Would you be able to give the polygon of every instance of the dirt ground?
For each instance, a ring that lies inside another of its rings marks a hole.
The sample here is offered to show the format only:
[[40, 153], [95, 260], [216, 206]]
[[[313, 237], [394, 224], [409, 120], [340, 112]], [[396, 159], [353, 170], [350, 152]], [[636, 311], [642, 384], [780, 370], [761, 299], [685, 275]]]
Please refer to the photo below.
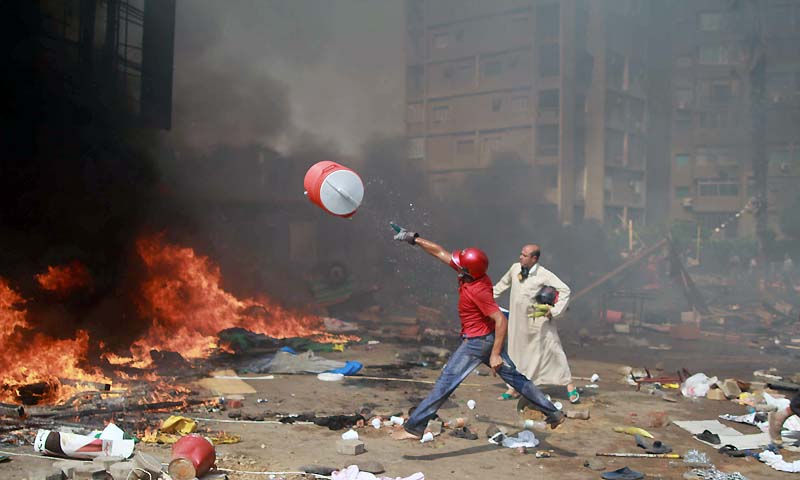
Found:
[[[491, 375], [472, 375], [464, 382], [478, 386], [462, 385], [439, 413], [444, 419], [470, 415], [466, 403], [471, 398], [477, 402], [472, 428], [481, 438], [469, 441], [444, 434], [429, 443], [391, 440], [388, 429], [363, 428], [358, 433], [366, 445], [366, 453], [353, 457], [337, 454], [335, 445], [342, 432], [312, 425], [200, 422], [201, 427], [241, 435], [241, 443], [217, 446], [218, 465], [232, 470], [253, 472], [295, 471], [300, 465], [315, 464], [338, 467], [364, 461], [377, 461], [385, 466], [387, 476], [406, 476], [422, 471], [427, 479], [546, 478], [575, 479], [600, 478], [601, 473], [582, 466], [585, 460], [595, 458], [595, 452], [641, 452], [630, 435], [614, 432], [612, 427], [633, 425], [657, 412], [665, 412], [671, 420], [715, 419], [721, 413], [744, 414], [746, 408], [733, 402], [680, 398], [673, 404], [618, 382], [617, 368], [622, 364], [653, 367], [659, 364], [668, 372], [684, 367], [691, 371], [752, 381], [752, 370], [774, 367], [796, 374], [796, 359], [771, 355], [759, 350], [704, 342], [684, 342], [667, 351], [642, 347], [578, 346], [565, 342], [575, 377], [601, 376], [600, 389], [586, 389], [580, 407], [591, 409], [590, 420], [570, 420], [555, 431], [535, 434], [542, 442], [538, 449], [553, 449], [552, 458], [536, 458], [532, 450], [525, 454], [489, 444], [483, 432], [491, 421], [516, 432], [521, 421], [515, 402], [496, 400], [504, 385]], [[271, 380], [248, 381], [258, 392], [246, 396], [242, 413], [258, 414], [268, 411], [285, 413], [350, 414], [367, 405], [376, 415], [405, 412], [428, 393], [430, 384], [349, 379], [339, 382], [322, 382], [312, 375], [277, 375]], [[696, 440], [679, 427], [671, 424], [656, 428], [645, 428], [682, 455], [692, 448], [706, 453], [721, 471], [739, 472], [751, 479], [799, 477], [778, 472], [751, 458], [742, 459], [728, 458]], [[362, 361], [366, 367], [362, 375], [380, 375], [369, 366], [393, 363], [399, 353], [414, 350], [417, 346], [383, 343], [373, 346], [357, 345], [340, 352], [322, 354], [330, 359]], [[646, 474], [646, 478], [679, 479], [689, 470], [681, 460], [602, 458], [609, 471], [626, 466]], [[10, 462], [0, 463], [0, 479], [22, 479], [53, 460], [41, 457], [13, 456]], [[138, 445], [136, 450], [147, 452], [167, 462], [170, 446]], [[439, 371], [419, 367], [409, 371], [412, 378], [434, 380]], [[228, 412], [209, 413], [197, 410], [184, 415], [195, 417], [228, 420]], [[269, 476], [229, 472], [230, 479], [263, 479]], [[563, 387], [545, 391], [568, 406]], [[6, 452], [32, 454], [31, 446], [1, 448]], [[756, 433], [756, 427], [725, 423], [744, 433]], [[783, 451], [785, 460], [794, 461], [800, 454]], [[165, 415], [153, 415], [153, 427], [157, 425]], [[257, 398], [267, 398], [269, 403], [256, 403]]]

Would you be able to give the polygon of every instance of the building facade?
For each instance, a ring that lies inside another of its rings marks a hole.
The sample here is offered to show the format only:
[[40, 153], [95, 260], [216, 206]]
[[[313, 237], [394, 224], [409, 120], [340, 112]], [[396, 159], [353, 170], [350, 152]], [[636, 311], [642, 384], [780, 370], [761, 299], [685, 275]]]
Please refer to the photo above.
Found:
[[408, 0], [407, 11], [407, 131], [410, 161], [421, 163], [428, 174], [434, 194], [451, 199], [461, 191], [480, 192], [482, 200], [505, 204], [550, 205], [562, 223], [574, 223], [586, 218], [608, 223], [645, 220], [649, 184], [664, 181], [665, 175], [647, 178], [648, 160], [666, 164], [666, 148], [661, 148], [662, 158], [649, 159], [658, 138], [666, 145], [668, 134], [652, 135], [648, 124], [649, 94], [648, 72], [658, 67], [647, 55], [650, 20], [652, 13], [649, 1], [592, 2], [583, 0], [546, 1], [508, 0], [490, 2], [443, 0]]
[[[777, 213], [792, 200], [800, 180], [800, 91], [800, 3], [786, 0], [767, 0], [748, 2], [732, 2], [721, 0], [675, 2], [672, 17], [672, 92], [674, 112], [672, 124], [670, 218], [696, 221], [706, 229], [720, 228], [720, 235], [728, 238], [742, 235], [749, 236], [755, 232], [755, 222], [748, 204], [756, 194], [757, 168], [765, 169], [768, 219], [771, 228], [777, 229]], [[760, 125], [764, 133], [759, 138], [756, 127]]]
[[[419, 163], [428, 174], [433, 192], [444, 200], [457, 201], [460, 192], [477, 192], [499, 205], [524, 203], [551, 207], [564, 224], [592, 218], [612, 227], [628, 221], [655, 224], [670, 220], [691, 220], [710, 230], [722, 226], [723, 236], [752, 235], [756, 227], [753, 215], [745, 208], [755, 195], [758, 176], [752, 165], [763, 165], [770, 227], [777, 228], [777, 212], [792, 199], [800, 170], [800, 32], [800, 3], [789, 0], [684, 0], [673, 2], [638, 0], [507, 0], [491, 2], [456, 0], [407, 0], [407, 132], [410, 161]], [[755, 68], [764, 68], [763, 87], [753, 86]], [[765, 130], [761, 141], [753, 119]]]

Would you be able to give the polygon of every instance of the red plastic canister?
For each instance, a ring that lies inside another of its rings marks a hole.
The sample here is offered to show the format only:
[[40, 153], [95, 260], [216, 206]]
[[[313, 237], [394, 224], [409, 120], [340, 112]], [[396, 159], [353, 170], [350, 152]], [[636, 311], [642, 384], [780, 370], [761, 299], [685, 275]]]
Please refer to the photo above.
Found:
[[175, 480], [191, 480], [201, 476], [208, 472], [214, 464], [216, 460], [215, 448], [207, 439], [199, 435], [188, 435], [181, 438], [173, 445], [172, 452], [172, 459], [168, 467], [168, 473]]
[[329, 213], [346, 218], [352, 216], [360, 205], [364, 194], [364, 188], [361, 179], [357, 173], [351, 169], [332, 161], [321, 161], [310, 167], [305, 176], [304, 181], [305, 193], [310, 201]]

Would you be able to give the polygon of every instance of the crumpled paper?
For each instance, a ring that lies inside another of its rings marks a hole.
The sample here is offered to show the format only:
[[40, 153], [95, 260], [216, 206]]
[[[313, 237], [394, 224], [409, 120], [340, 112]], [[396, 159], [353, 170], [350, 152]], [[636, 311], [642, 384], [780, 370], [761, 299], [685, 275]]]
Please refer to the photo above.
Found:
[[195, 432], [197, 428], [197, 422], [189, 418], [180, 416], [175, 416], [173, 415], [163, 421], [159, 430], [164, 433], [176, 433], [182, 435], [186, 435]]

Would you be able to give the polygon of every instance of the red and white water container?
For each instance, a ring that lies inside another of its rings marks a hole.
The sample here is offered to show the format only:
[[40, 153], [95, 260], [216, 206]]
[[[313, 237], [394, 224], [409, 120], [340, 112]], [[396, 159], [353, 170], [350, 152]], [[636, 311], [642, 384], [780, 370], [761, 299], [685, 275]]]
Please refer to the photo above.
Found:
[[335, 162], [329, 161], [321, 161], [310, 167], [305, 176], [304, 181], [305, 193], [309, 200], [327, 212], [334, 215], [347, 218], [354, 214], [363, 200], [364, 190], [363, 182], [356, 172]]

